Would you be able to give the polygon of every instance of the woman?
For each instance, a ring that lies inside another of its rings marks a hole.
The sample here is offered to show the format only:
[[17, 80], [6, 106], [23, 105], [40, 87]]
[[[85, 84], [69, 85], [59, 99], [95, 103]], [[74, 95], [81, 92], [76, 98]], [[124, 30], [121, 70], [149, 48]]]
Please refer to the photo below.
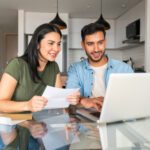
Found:
[[[48, 100], [44, 97], [41, 96], [47, 84], [48, 85], [58, 87], [62, 87], [61, 82], [60, 76], [60, 72], [57, 64], [55, 61], [55, 59], [60, 50], [61, 39], [62, 35], [60, 30], [54, 25], [47, 24], [43, 24], [38, 27], [35, 31], [31, 40], [23, 56], [12, 59], [7, 66], [2, 77], [0, 84], [0, 112], [16, 112], [29, 111], [34, 112], [42, 110], [46, 105]], [[71, 104], [77, 104], [79, 99], [78, 93], [68, 97]]]

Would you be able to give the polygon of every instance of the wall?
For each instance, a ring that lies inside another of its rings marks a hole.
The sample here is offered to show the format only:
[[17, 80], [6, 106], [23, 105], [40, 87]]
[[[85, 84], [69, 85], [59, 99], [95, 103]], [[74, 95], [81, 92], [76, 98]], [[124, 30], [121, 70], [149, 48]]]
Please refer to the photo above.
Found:
[[2, 30], [0, 33], [0, 77], [3, 72], [5, 65], [5, 33], [6, 35], [5, 31]]
[[2, 31], [0, 31], [0, 77], [1, 75], [3, 66], [2, 63], [3, 65], [2, 57], [3, 59], [2, 54], [3, 56], [2, 47]]
[[[86, 18], [70, 18], [69, 21], [70, 26], [69, 31], [69, 37], [70, 39], [69, 44], [69, 48], [72, 49], [81, 49], [81, 29], [86, 25], [90, 23], [92, 23], [96, 21], [96, 19]], [[115, 21], [110, 19], [108, 20], [107, 20], [110, 24], [111, 25], [111, 29], [107, 31], [106, 30], [107, 35], [106, 38], [108, 42], [107, 43], [107, 48], [114, 48], [115, 46]]]
[[146, 13], [146, 22], [145, 27], [147, 32], [145, 32], [146, 36], [144, 37], [146, 37], [145, 42], [145, 70], [148, 72], [150, 72], [150, 8], [149, 10], [150, 6], [150, 0], [145, 0], [146, 2], [145, 1]]
[[17, 46], [18, 42], [18, 35], [13, 33], [9, 34], [11, 33], [7, 33], [6, 35], [5, 33], [5, 65], [13, 58], [17, 56], [17, 52], [18, 48]]
[[135, 69], [136, 68], [140, 68], [144, 67], [144, 55], [145, 57], [144, 49], [145, 49], [144, 45], [141, 45], [141, 46], [134, 48], [126, 50], [123, 51], [122, 58], [124, 60], [129, 59], [131, 57], [133, 60]]

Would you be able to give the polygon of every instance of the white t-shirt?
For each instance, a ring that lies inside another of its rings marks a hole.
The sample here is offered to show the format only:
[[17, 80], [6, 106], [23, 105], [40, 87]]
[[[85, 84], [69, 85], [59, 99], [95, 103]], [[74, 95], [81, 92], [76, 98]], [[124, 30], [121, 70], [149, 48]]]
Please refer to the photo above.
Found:
[[107, 64], [104, 65], [100, 67], [95, 67], [91, 66], [91, 67], [94, 71], [93, 82], [92, 97], [96, 97], [103, 96], [104, 97], [105, 96], [106, 86], [105, 88], [104, 75], [105, 69], [107, 68]]

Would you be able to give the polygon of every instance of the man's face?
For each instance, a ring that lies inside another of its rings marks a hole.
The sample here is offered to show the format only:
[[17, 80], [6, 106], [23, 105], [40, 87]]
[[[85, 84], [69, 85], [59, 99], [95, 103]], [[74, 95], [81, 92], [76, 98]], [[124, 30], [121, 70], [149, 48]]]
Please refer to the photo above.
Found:
[[98, 32], [86, 36], [84, 41], [82, 42], [82, 46], [86, 53], [88, 57], [89, 61], [94, 62], [100, 62], [102, 59], [105, 53], [106, 42], [103, 32], [98, 31]]

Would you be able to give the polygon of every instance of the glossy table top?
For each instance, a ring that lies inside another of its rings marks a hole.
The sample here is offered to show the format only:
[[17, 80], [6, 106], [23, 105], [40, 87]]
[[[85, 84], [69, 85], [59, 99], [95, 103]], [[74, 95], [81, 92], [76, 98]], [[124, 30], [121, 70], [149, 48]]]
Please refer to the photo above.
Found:
[[42, 149], [51, 150], [93, 150], [91, 149], [97, 150], [101, 149], [106, 150], [146, 150], [150, 149], [150, 118], [144, 119], [134, 120], [126, 122], [109, 124], [101, 124], [92, 122], [82, 121], [76, 116], [70, 116], [62, 110], [60, 109], [58, 110], [47, 110], [33, 114], [34, 120], [25, 121], [15, 125], [8, 125], [0, 124], [0, 149], [8, 149], [12, 150], [14, 149], [25, 150], [29, 149], [34, 150]]

